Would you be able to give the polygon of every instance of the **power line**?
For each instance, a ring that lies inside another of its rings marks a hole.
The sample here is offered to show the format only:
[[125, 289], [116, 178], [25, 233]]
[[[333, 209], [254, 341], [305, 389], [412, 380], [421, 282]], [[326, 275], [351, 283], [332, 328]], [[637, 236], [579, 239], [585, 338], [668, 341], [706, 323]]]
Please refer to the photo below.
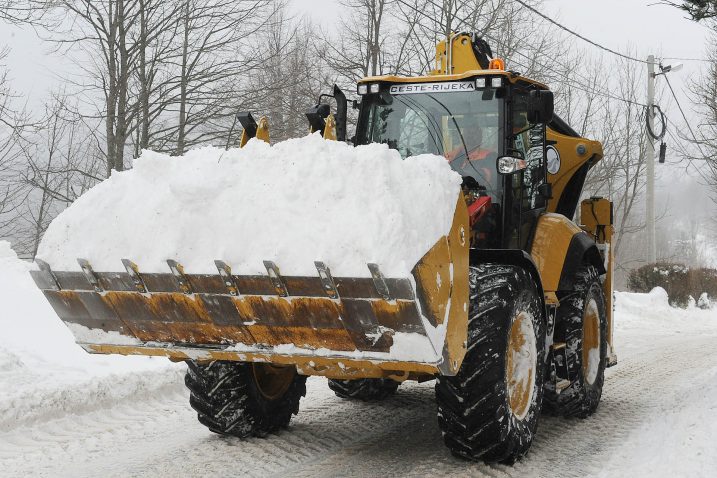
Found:
[[[615, 96], [596, 86], [586, 86], [591, 81], [586, 76], [578, 75], [585, 83], [580, 83], [575, 79], [571, 78], [561, 71], [557, 71], [540, 62], [535, 58], [528, 57], [527, 55], [519, 51], [513, 53], [524, 58], [529, 62], [534, 62], [539, 66], [556, 74], [562, 78], [565, 84], [589, 94], [596, 94], [600, 96], [633, 105], [642, 107], [646, 107], [646, 104], [623, 98]], [[497, 38], [492, 37], [488, 32], [481, 32], [485, 37], [498, 44], [502, 43]], [[530, 69], [513, 58], [510, 60], [526, 70]], [[440, 8], [433, 0], [427, 0], [433, 5]], [[462, 23], [466, 23], [467, 17], [461, 20]], [[568, 69], [565, 65], [558, 62], [562, 67]]]
[[701, 58], [694, 58], [674, 57], [663, 57], [660, 59], [664, 60], [668, 60], [687, 61], [706, 62], [710, 62], [713, 60]]
[[[633, 105], [642, 107], [646, 107], [646, 104], [634, 101], [616, 96], [596, 87], [592, 88], [569, 77], [565, 74], [559, 71], [553, 70], [546, 65], [533, 58], [529, 57], [525, 54], [519, 51], [513, 53], [524, 58], [529, 62], [534, 62], [538, 65], [562, 77], [564, 85], [565, 84], [589, 94], [596, 94], [600, 96]], [[398, 0], [398, 2], [420, 14], [432, 21], [436, 20], [425, 12], [410, 4], [403, 0]], [[492, 36], [486, 32], [482, 32], [481, 34], [495, 43], [500, 44], [500, 40]], [[512, 58], [511, 61], [520, 67], [529, 70], [529, 67]], [[459, 26], [462, 24], [467, 24], [467, 17], [463, 18], [455, 16], [460, 21]], [[432, 0], [426, 1], [437, 8], [443, 8]], [[586, 77], [580, 77], [586, 81], [589, 81]]]
[[[634, 106], [647, 107], [646, 104], [623, 98], [608, 93], [600, 88], [587, 86], [583, 83], [581, 83], [574, 79], [572, 79], [562, 72], [552, 70], [554, 73], [562, 77], [563, 84], [575, 88], [588, 94], [595, 94], [605, 98], [623, 102]], [[522, 64], [513, 58], [511, 61], [521, 67], [527, 69], [529, 68], [523, 64]], [[515, 53], [525, 58], [529, 61], [532, 60], [524, 54], [515, 51]], [[539, 66], [546, 67], [545, 65], [536, 61]]]
[[[592, 87], [587, 84], [591, 81], [587, 77], [580, 75], [576, 75], [586, 83], [579, 82], [575, 79], [571, 78], [561, 71], [557, 71], [542, 63], [535, 58], [532, 58], [525, 54], [517, 50], [513, 53], [520, 56], [529, 62], [534, 62], [538, 65], [556, 74], [562, 78], [567, 85], [580, 90], [586, 93], [594, 93], [609, 98], [634, 104], [641, 106], [647, 106], [626, 99], [617, 97], [596, 86]], [[490, 40], [498, 44], [502, 43], [498, 39], [483, 31], [483, 35]], [[528, 71], [529, 67], [515, 60], [515, 57], [510, 60]], [[563, 67], [567, 69], [566, 65], [558, 63]], [[579, 86], [574, 85], [576, 82]]]
[[[694, 163], [694, 159], [707, 161], [707, 157], [699, 158], [695, 158], [684, 148], [683, 140], [674, 134], [671, 129], [668, 128], [667, 132], [673, 141], [678, 145], [679, 151], [682, 155], [688, 161], [688, 165], [685, 169], [687, 170], [691, 165], [701, 178], [707, 182], [710, 182], [710, 180], [705, 174], [700, 167], [699, 167]], [[673, 128], [676, 132], [680, 129], [667, 115], [666, 117], [667, 121]], [[676, 164], [671, 162], [670, 164]]]
[[694, 132], [690, 123], [687, 119], [686, 115], [679, 100], [676, 95], [674, 90], [669, 80], [668, 75], [663, 75], [671, 92], [672, 95], [676, 102], [680, 112], [689, 130], [696, 145], [697, 145], [701, 155], [705, 158], [707, 158], [702, 149], [701, 144], [698, 140]]
[[549, 22], [561, 29], [582, 40], [598, 48], [617, 56], [633, 61], [645, 64], [647, 64], [647, 61], [635, 58], [621, 53], [604, 46], [590, 39], [559, 23], [528, 4], [521, 0], [515, 0], [516, 2]]
[[[691, 166], [700, 177], [704, 180], [709, 183], [710, 179], [704, 173], [701, 168], [694, 164], [693, 160], [690, 155], [686, 150], [683, 145], [681, 140], [669, 129], [667, 133], [671, 138], [678, 146], [679, 152], [687, 159], [688, 163], [687, 167], [685, 168], [685, 172]], [[677, 126], [668, 119], [668, 122], [674, 126], [677, 130]], [[670, 160], [670, 164], [679, 164], [676, 162], [671, 162]]]

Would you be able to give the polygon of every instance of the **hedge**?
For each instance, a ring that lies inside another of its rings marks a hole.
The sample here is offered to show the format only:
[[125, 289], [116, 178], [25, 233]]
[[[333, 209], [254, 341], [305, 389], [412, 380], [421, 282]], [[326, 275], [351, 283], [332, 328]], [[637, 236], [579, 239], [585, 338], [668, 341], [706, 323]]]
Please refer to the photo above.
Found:
[[[684, 308], [690, 303], [690, 299], [699, 300], [698, 306], [706, 308], [717, 299], [717, 269], [705, 268], [690, 268], [680, 263], [657, 263], [646, 265], [631, 271], [628, 276], [628, 287], [631, 291], [645, 293], [650, 291], [655, 287], [662, 287], [667, 291], [671, 305]], [[706, 293], [708, 301], [698, 299]]]

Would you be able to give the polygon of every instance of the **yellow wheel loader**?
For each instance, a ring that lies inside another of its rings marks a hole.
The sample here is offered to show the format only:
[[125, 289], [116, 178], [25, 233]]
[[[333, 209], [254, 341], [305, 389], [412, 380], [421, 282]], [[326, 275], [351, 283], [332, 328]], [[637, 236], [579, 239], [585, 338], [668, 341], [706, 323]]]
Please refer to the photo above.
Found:
[[[77, 335], [79, 345], [90, 353], [163, 356], [188, 363], [186, 382], [200, 422], [216, 433], [241, 437], [262, 436], [285, 427], [298, 411], [307, 376], [324, 376], [339, 397], [375, 401], [392, 395], [404, 380], [435, 381], [438, 422], [451, 453], [472, 460], [511, 463], [528, 452], [542, 411], [572, 418], [592, 415], [600, 402], [605, 367], [616, 363], [612, 345], [612, 204], [604, 198], [579, 199], [588, 170], [603, 157], [601, 144], [581, 137], [553, 112], [553, 95], [546, 86], [507, 69], [482, 40], [471, 34], [454, 34], [437, 45], [435, 70], [422, 77], [379, 76], [362, 79], [357, 86], [355, 146], [382, 142], [406, 157], [427, 153], [443, 156], [463, 179], [450, 231], [432, 246], [406, 277], [385, 276], [379, 264], [369, 263], [366, 277], [333, 277], [329, 264], [317, 261], [315, 276], [286, 276], [270, 258], [265, 261], [266, 275], [237, 275], [222, 258], [216, 258], [216, 274], [193, 274], [176, 261], [168, 261], [167, 273], [145, 273], [129, 258], [123, 258], [124, 271], [95, 271], [89, 261], [80, 260], [81, 272], [56, 270], [42, 261], [32, 276], [61, 319], [75, 332], [79, 326], [103, 333]], [[335, 87], [336, 113], [322, 103], [307, 113], [312, 128], [328, 140], [346, 141], [348, 101]], [[391, 352], [405, 336], [430, 340], [435, 354], [415, 359]], [[268, 122], [242, 114], [242, 146], [252, 137], [269, 141]]]

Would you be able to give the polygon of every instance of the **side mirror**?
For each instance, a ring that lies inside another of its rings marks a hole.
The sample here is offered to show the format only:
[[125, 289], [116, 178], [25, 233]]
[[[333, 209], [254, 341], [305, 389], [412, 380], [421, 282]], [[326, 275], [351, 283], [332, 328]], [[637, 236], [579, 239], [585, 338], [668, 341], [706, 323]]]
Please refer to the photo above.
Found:
[[335, 121], [336, 119], [336, 135], [338, 141], [346, 141], [348, 113], [348, 104], [346, 96], [340, 88], [336, 85], [334, 85], [333, 95], [337, 105]]
[[527, 118], [530, 123], [535, 124], [542, 123], [547, 124], [553, 119], [554, 111], [554, 96], [552, 91], [544, 90], [533, 90], [529, 92]]
[[523, 159], [515, 157], [509, 156], [506, 156], [498, 158], [497, 163], [497, 167], [498, 173], [504, 175], [508, 175], [513, 174], [526, 168], [528, 163]]

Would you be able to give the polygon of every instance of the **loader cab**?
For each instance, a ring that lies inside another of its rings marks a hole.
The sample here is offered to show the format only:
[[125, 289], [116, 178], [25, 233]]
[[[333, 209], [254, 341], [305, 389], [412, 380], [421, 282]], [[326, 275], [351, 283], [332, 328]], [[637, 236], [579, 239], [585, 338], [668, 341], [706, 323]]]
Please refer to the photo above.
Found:
[[[539, 216], [545, 209], [549, 195], [546, 165], [545, 126], [552, 114], [552, 95], [543, 87], [502, 73], [466, 75], [446, 81], [436, 81], [436, 77], [415, 78], [381, 77], [380, 81], [368, 79], [358, 84], [358, 92], [361, 97], [355, 144], [383, 143], [405, 157], [430, 154], [444, 156], [450, 165], [463, 179], [463, 188], [471, 215], [473, 247], [528, 249], [532, 230]], [[506, 158], [513, 158], [514, 170], [499, 169], [498, 164], [511, 162]]]

